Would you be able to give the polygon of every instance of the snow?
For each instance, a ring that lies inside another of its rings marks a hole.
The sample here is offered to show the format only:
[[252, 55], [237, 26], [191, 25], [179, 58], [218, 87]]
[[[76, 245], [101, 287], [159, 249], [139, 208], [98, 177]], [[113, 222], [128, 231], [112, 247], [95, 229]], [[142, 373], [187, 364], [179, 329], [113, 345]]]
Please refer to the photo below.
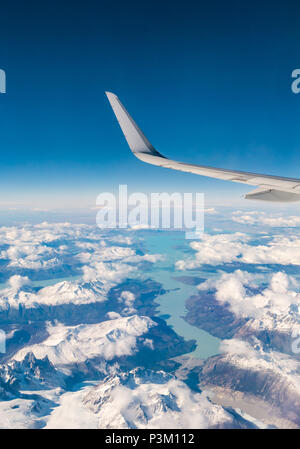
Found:
[[64, 393], [60, 398], [58, 405], [53, 410], [47, 420], [47, 423], [44, 428], [49, 429], [97, 429], [98, 420], [97, 416], [83, 405], [83, 399], [90, 387], [86, 386], [78, 391]]
[[48, 326], [49, 337], [41, 343], [34, 345], [28, 346], [18, 351], [14, 358], [21, 361], [28, 352], [33, 352], [37, 358], [42, 358], [48, 356], [49, 360], [56, 366], [61, 368], [76, 363], [80, 363], [92, 358], [101, 357], [105, 360], [111, 360], [118, 357], [132, 355], [136, 348], [137, 342], [137, 338], [148, 332], [150, 328], [157, 325], [149, 317], [132, 316], [125, 317], [94, 324], [83, 324], [75, 326], [65, 326], [61, 324], [53, 325]]
[[193, 393], [183, 382], [178, 380], [173, 376], [162, 371], [156, 372], [139, 368], [128, 372], [108, 377], [96, 387], [90, 388], [83, 401], [86, 406], [95, 413], [98, 418], [98, 428], [204, 428], [223, 425], [232, 421], [232, 417], [220, 406], [210, 403], [205, 394]]

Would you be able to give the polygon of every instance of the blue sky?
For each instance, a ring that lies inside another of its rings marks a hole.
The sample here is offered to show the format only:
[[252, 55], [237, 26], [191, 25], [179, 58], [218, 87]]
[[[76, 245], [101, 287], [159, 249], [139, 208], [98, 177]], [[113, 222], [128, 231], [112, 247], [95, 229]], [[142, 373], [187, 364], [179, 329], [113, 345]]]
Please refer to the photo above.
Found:
[[291, 71], [299, 67], [300, 7], [294, 2], [255, 1], [251, 2], [230, 1], [140, 2], [42, 2], [29, 1], [7, 3], [1, 6], [0, 29], [0, 67], [7, 72], [7, 93], [0, 95], [1, 154], [0, 165], [0, 206], [33, 207], [83, 207], [94, 204], [98, 192], [116, 190], [119, 184], [128, 184], [130, 191], [198, 191], [221, 202], [239, 199], [252, 187], [218, 181], [146, 165], [132, 157], [104, 94], [106, 89], [116, 93], [156, 148], [171, 158], [208, 165], [296, 177], [300, 177], [300, 96], [291, 92]]

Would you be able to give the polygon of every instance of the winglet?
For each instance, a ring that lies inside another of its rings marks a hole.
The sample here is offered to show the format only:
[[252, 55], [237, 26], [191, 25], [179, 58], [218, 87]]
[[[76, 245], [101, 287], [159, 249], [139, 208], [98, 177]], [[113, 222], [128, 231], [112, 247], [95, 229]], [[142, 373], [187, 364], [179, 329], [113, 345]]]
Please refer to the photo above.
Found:
[[147, 154], [155, 156], [164, 157], [159, 153], [158, 153], [142, 132], [137, 125], [125, 108], [119, 99], [116, 95], [110, 92], [105, 92], [116, 117], [124, 135], [131, 150], [138, 158], [138, 154]]

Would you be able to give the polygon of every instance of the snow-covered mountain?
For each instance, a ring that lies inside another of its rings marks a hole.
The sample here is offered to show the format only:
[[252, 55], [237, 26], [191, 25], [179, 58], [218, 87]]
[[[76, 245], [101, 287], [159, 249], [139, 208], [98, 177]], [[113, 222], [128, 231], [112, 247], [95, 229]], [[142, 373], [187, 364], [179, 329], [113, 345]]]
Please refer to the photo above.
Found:
[[296, 286], [296, 280], [282, 272], [273, 273], [267, 285], [259, 286], [256, 282], [262, 280], [261, 275], [254, 275], [245, 271], [237, 270], [232, 273], [221, 273], [220, 277], [213, 278], [198, 285], [199, 294], [188, 299], [187, 303], [188, 313], [186, 317], [187, 321], [209, 331], [214, 335], [223, 338], [235, 338], [249, 340], [255, 335], [266, 347], [298, 357], [300, 352], [296, 353], [293, 348], [293, 341], [300, 336], [300, 293], [292, 288]]
[[28, 352], [21, 361], [13, 360], [9, 363], [0, 365], [0, 381], [3, 389], [17, 396], [23, 390], [40, 390], [60, 387], [64, 387], [65, 380], [65, 376], [55, 368], [46, 355], [44, 358], [36, 358], [32, 352]]
[[[147, 254], [146, 238], [111, 233], [84, 225], [42, 223], [34, 226], [0, 228], [0, 255], [2, 287], [0, 291], [0, 326], [6, 337], [6, 352], [0, 354], [0, 427], [17, 428], [55, 427], [118, 428], [194, 428], [253, 427], [252, 421], [261, 426], [300, 427], [298, 411], [300, 404], [300, 295], [295, 277], [283, 271], [266, 270], [263, 275], [231, 266], [228, 272], [198, 271], [194, 279], [186, 273], [178, 280], [194, 288], [194, 295], [188, 299], [186, 321], [224, 340], [221, 347], [222, 353], [206, 360], [191, 359], [190, 354], [196, 347], [195, 340], [187, 341], [168, 324], [168, 315], [159, 315], [159, 304], [154, 300], [168, 289], [170, 312], [172, 316], [172, 287], [164, 287], [164, 276], [154, 276], [162, 270], [170, 272], [175, 268], [157, 254]], [[231, 240], [232, 248], [238, 243], [241, 251], [256, 251], [250, 236], [239, 234], [238, 238], [226, 236], [208, 239], [207, 255], [217, 242], [213, 257], [217, 264], [219, 246]], [[199, 269], [204, 243], [198, 242], [199, 256], [195, 269]], [[58, 275], [73, 275], [64, 280], [54, 278]], [[183, 251], [184, 244], [175, 250]]]
[[94, 324], [83, 324], [75, 326], [65, 326], [61, 324], [53, 325], [49, 325], [47, 330], [49, 334], [48, 338], [41, 343], [35, 345], [27, 346], [16, 353], [14, 357], [17, 360], [22, 360], [27, 353], [31, 352], [39, 359], [46, 357], [57, 367], [70, 374], [72, 373], [72, 365], [81, 364], [89, 360], [96, 360], [100, 362], [110, 361], [125, 356], [130, 356], [137, 350], [137, 346], [141, 347], [145, 346], [152, 348], [151, 340], [142, 336], [157, 324], [148, 317], [140, 317], [136, 315], [134, 316], [114, 319]]
[[129, 372], [112, 375], [106, 378], [98, 385], [90, 389], [83, 399], [83, 403], [98, 417], [98, 428], [211, 428], [224, 428], [232, 426], [242, 427], [242, 419], [238, 422], [233, 416], [222, 407], [214, 404], [209, 401], [204, 393], [195, 393], [190, 390], [187, 385], [173, 376], [162, 371], [157, 372], [138, 368]]
[[62, 373], [55, 369], [46, 356], [44, 359], [37, 359], [33, 353], [27, 353], [23, 360], [19, 361], [13, 361], [0, 365], [0, 428], [39, 428], [45, 426], [45, 419], [51, 412], [52, 408], [56, 405], [55, 399], [61, 395], [64, 391], [66, 378]]
[[259, 340], [253, 340], [251, 344], [241, 340], [234, 339], [222, 342], [223, 354], [209, 359], [202, 365], [199, 376], [200, 386], [210, 390], [210, 398], [224, 405], [242, 409], [250, 415], [254, 416], [268, 424], [278, 427], [298, 428], [300, 424], [299, 412], [300, 402], [300, 362], [292, 356], [274, 351], [265, 351]]
[[35, 308], [45, 306], [56, 306], [64, 304], [72, 304], [76, 305], [92, 303], [105, 301], [107, 292], [111, 286], [104, 286], [102, 282], [88, 282], [90, 283], [63, 281], [50, 286], [44, 287], [37, 291], [28, 287], [21, 289], [7, 289], [1, 294], [0, 301], [0, 312], [21, 308], [24, 309]]

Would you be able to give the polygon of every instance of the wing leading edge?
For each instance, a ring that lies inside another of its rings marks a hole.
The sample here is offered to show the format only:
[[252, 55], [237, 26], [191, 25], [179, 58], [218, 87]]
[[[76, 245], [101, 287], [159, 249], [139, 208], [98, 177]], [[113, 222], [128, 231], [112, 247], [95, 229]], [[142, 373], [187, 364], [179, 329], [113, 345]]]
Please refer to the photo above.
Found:
[[109, 101], [129, 146], [134, 155], [141, 160], [150, 164], [172, 169], [214, 178], [256, 186], [258, 187], [244, 196], [248, 199], [281, 202], [285, 202], [300, 201], [300, 179], [296, 179], [244, 172], [240, 171], [216, 168], [174, 161], [165, 157], [156, 150], [144, 135], [115, 94], [106, 92]]

